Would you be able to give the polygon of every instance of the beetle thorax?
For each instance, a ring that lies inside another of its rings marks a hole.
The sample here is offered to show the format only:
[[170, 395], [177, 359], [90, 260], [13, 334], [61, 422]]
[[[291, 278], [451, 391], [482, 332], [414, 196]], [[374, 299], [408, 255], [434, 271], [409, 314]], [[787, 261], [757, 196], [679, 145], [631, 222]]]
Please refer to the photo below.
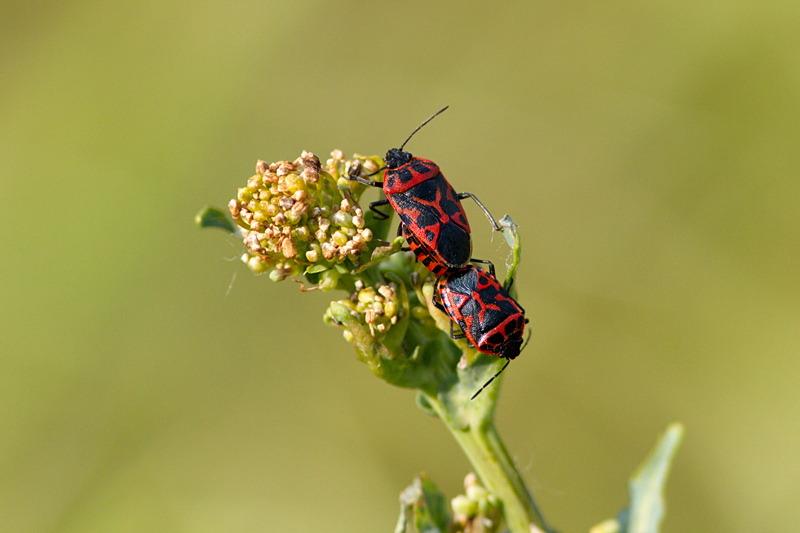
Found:
[[411, 153], [400, 150], [402, 149], [393, 148], [388, 151], [385, 158], [386, 167], [390, 169], [394, 169], [404, 165], [411, 161], [413, 157]]

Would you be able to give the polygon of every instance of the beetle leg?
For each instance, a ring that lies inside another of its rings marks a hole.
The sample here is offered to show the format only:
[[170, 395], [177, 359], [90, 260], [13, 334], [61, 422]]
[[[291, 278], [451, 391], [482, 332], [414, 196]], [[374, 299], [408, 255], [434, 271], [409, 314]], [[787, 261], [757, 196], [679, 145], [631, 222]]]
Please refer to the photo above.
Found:
[[459, 335], [454, 332], [454, 326], [455, 322], [451, 320], [450, 327], [450, 334], [451, 338], [455, 340], [462, 339], [466, 337], [466, 333], [462, 331]]
[[484, 264], [488, 264], [489, 266], [489, 271], [492, 276], [495, 277], [495, 268], [492, 262], [488, 260], [477, 259], [475, 258], [471, 258], [470, 261], [472, 262]]
[[[398, 226], [397, 233], [397, 237], [399, 237], [403, 235], [403, 222], [399, 222], [401, 223]], [[400, 248], [400, 250], [404, 252], [411, 251], [411, 249], [409, 246], [405, 246]]]
[[387, 169], [386, 165], [373, 172], [369, 174], [366, 175], [369, 177], [370, 177], [374, 176]]
[[476, 203], [483, 211], [493, 226], [496, 231], [500, 231], [501, 227], [488, 210], [478, 199], [474, 194], [466, 192], [456, 193], [459, 200], [468, 198], [472, 198]]
[[[527, 338], [525, 342], [520, 349], [520, 353], [526, 347], [529, 342], [531, 338], [532, 331], [529, 328]], [[530, 321], [526, 318], [525, 321], [526, 324]]]
[[369, 206], [370, 210], [374, 212], [376, 216], [376, 218], [380, 220], [384, 220], [388, 219], [391, 215], [385, 213], [382, 211], [377, 209], [377, 207], [390, 204], [386, 198], [382, 200], [378, 200], [370, 203]]
[[370, 181], [360, 177], [356, 176], [351, 176], [345, 175], [344, 178], [352, 181], [356, 181], [362, 184], [369, 186], [381, 188], [383, 187], [383, 182], [378, 182]]
[[[434, 293], [431, 300], [434, 306], [438, 309], [447, 314], [447, 310], [445, 308], [443, 304], [440, 300], [441, 299], [437, 300], [438, 291], [434, 290]], [[440, 275], [434, 283], [434, 287], [437, 287], [441, 277]]]

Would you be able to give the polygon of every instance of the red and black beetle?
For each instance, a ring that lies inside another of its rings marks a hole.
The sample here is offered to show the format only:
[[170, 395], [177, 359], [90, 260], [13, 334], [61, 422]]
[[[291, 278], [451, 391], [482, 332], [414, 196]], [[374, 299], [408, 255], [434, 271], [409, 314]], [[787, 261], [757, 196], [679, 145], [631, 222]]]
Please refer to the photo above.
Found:
[[386, 199], [371, 202], [370, 209], [385, 218], [389, 216], [375, 208], [389, 203], [401, 219], [398, 235], [402, 232], [412, 250], [423, 264], [437, 276], [452, 270], [465, 268], [470, 262], [472, 247], [469, 224], [460, 200], [471, 197], [484, 212], [496, 230], [501, 230], [500, 226], [481, 202], [470, 192], [457, 193], [445, 178], [436, 164], [430, 160], [414, 157], [408, 152], [402, 151], [405, 145], [418, 130], [447, 108], [447, 106], [430, 117], [413, 132], [399, 148], [390, 149], [385, 156], [386, 165], [384, 178], [382, 182], [373, 182], [360, 177], [346, 176], [346, 178], [366, 185], [382, 188], [386, 195]]
[[[495, 277], [493, 264], [489, 263], [490, 273], [473, 265], [459, 271], [452, 272], [440, 277], [436, 283], [436, 290], [433, 300], [434, 305], [448, 314], [452, 320], [451, 325], [451, 337], [455, 339], [465, 338], [481, 352], [496, 355], [507, 360], [503, 368], [472, 396], [473, 399], [518, 356], [523, 346], [524, 327], [527, 322], [524, 309], [512, 298]], [[457, 324], [463, 331], [459, 334], [454, 332], [453, 323]]]

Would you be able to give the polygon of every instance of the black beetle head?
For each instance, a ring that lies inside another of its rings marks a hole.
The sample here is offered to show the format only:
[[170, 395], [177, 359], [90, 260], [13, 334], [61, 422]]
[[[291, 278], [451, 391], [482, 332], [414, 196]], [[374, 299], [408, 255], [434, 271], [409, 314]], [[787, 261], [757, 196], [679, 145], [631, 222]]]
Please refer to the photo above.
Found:
[[386, 166], [387, 168], [392, 169], [398, 168], [410, 162], [413, 157], [411, 153], [403, 151], [397, 148], [393, 148], [388, 151], [385, 158]]
[[511, 360], [517, 357], [520, 353], [523, 346], [523, 338], [515, 338], [511, 339], [502, 346], [500, 356], [507, 359]]

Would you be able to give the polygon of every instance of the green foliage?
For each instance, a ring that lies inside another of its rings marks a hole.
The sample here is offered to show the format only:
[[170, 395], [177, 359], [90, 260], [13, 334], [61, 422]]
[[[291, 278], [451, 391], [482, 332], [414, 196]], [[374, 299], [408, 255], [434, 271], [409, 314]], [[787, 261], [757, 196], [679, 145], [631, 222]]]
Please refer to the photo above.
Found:
[[658, 533], [665, 513], [664, 491], [670, 467], [675, 454], [682, 440], [684, 429], [682, 425], [676, 423], [669, 426], [651, 453], [640, 466], [629, 482], [630, 506], [620, 512], [616, 519], [608, 520], [592, 528], [591, 533]]
[[196, 224], [202, 228], [216, 227], [232, 233], [237, 231], [236, 226], [228, 214], [218, 209], [207, 206], [196, 215], [195, 220]]
[[505, 215], [499, 222], [502, 228], [501, 232], [503, 236], [513, 253], [512, 262], [508, 269], [504, 283], [504, 287], [509, 291], [512, 296], [515, 296], [516, 290], [512, 285], [515, 276], [517, 268], [521, 259], [521, 245], [519, 233], [519, 228], [509, 215]]
[[630, 480], [629, 486], [631, 501], [627, 529], [627, 533], [656, 533], [665, 514], [665, 507], [663, 494], [672, 460], [681, 442], [684, 430], [680, 424], [673, 424], [667, 430], [655, 448]]

